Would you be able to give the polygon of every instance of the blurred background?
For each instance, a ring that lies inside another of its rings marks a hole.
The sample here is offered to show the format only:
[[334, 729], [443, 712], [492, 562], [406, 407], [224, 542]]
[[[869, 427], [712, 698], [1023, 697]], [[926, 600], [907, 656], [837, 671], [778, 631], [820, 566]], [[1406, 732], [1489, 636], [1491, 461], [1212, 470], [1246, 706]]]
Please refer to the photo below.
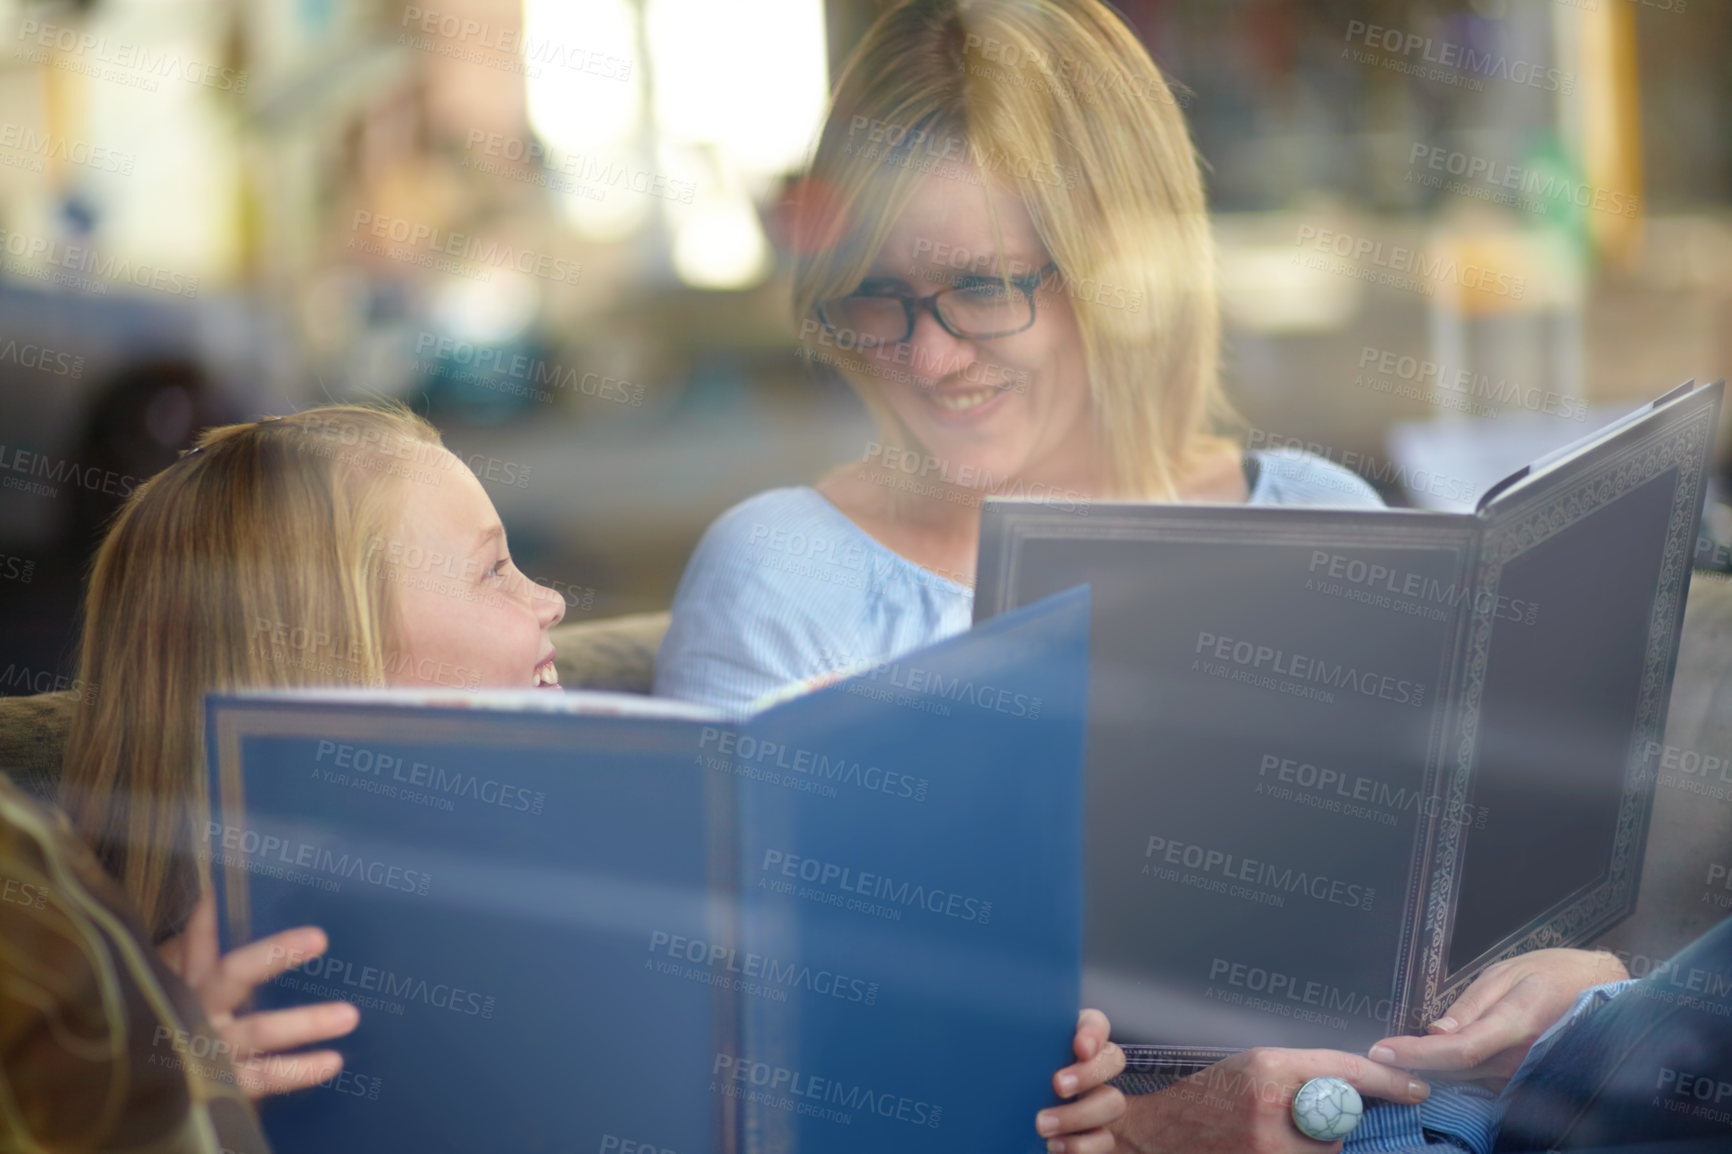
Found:
[[[567, 595], [567, 620], [667, 606], [692, 545], [715, 514], [763, 487], [809, 483], [872, 440], [862, 409], [827, 369], [795, 354], [785, 211], [841, 61], [883, 4], [869, 0], [113, 0], [47, 4], [0, 0], [0, 693], [33, 693], [68, 675], [83, 573], [104, 521], [136, 482], [171, 462], [201, 426], [329, 401], [399, 397], [431, 417], [489, 488], [523, 570]], [[1120, 0], [1118, 5], [1176, 86], [1206, 165], [1219, 236], [1229, 386], [1251, 445], [1298, 441], [1365, 474], [1394, 503], [1459, 508], [1500, 474], [1689, 378], [1719, 378], [1732, 355], [1732, 5], [1711, 0]], [[1726, 569], [1729, 550], [1706, 542], [1697, 563]], [[1718, 507], [1707, 528], [1732, 538]]]

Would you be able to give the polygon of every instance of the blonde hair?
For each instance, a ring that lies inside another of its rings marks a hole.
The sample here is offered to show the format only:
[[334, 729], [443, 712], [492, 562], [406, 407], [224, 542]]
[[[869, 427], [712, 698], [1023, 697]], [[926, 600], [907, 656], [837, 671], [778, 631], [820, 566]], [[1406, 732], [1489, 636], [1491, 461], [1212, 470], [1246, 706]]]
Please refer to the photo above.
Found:
[[330, 405], [289, 416], [207, 430], [188, 454], [141, 486], [120, 510], [93, 562], [85, 604], [78, 673], [83, 684], [68, 731], [60, 798], [75, 827], [134, 901], [154, 939], [176, 932], [208, 879], [192, 858], [193, 832], [207, 805], [202, 709], [203, 694], [241, 689], [336, 684], [383, 685], [388, 650], [396, 638], [394, 585], [376, 553], [402, 513], [404, 458], [443, 457], [437, 430], [405, 409]]
[[[808, 355], [820, 360], [815, 305], [856, 288], [921, 180], [951, 156], [1017, 191], [1073, 302], [1082, 339], [1097, 435], [1113, 496], [1172, 500], [1179, 480], [1218, 440], [1209, 434], [1213, 420], [1230, 414], [1218, 384], [1220, 325], [1215, 289], [1215, 257], [1199, 166], [1177, 98], [1129, 27], [1101, 0], [910, 0], [879, 17], [845, 66], [815, 152], [794, 232], [804, 248], [795, 271], [794, 305]], [[879, 395], [867, 360], [844, 352], [837, 365], [868, 406], [887, 442], [903, 447], [917, 440]], [[989, 216], [1003, 269], [1002, 231], [995, 216]]]

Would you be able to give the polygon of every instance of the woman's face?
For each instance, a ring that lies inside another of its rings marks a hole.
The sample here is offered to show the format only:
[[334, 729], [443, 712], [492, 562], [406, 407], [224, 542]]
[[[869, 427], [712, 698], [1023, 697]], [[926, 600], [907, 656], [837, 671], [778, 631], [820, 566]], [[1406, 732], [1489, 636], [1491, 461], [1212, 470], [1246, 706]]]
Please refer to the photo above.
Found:
[[397, 539], [386, 558], [397, 578], [402, 652], [387, 655], [387, 680], [391, 685], [478, 688], [558, 687], [548, 631], [564, 617], [564, 601], [555, 591], [528, 580], [511, 562], [501, 521], [478, 479], [455, 456], [439, 450], [448, 459], [433, 473], [437, 483], [411, 480]]
[[[883, 397], [936, 459], [923, 464], [923, 476], [975, 488], [993, 488], [1013, 478], [1073, 476], [1092, 467], [1090, 404], [1076, 315], [1052, 275], [1035, 292], [1035, 322], [1029, 329], [1004, 337], [968, 340], [951, 335], [928, 310], [918, 314], [910, 341], [865, 353]], [[869, 269], [860, 289], [924, 297], [973, 278], [1029, 275], [1050, 262], [1027, 212], [1013, 189], [959, 179], [972, 169], [926, 176]], [[985, 205], [990, 197], [1003, 235], [1002, 261]]]

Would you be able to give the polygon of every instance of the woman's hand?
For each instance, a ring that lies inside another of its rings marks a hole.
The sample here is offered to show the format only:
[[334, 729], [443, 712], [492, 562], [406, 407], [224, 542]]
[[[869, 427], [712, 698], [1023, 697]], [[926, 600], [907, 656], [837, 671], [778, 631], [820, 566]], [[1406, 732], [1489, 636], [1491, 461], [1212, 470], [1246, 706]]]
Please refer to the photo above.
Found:
[[1054, 1089], [1062, 1099], [1076, 1099], [1063, 1106], [1044, 1109], [1036, 1115], [1036, 1132], [1049, 1139], [1047, 1148], [1055, 1154], [1111, 1154], [1115, 1141], [1107, 1127], [1119, 1120], [1125, 1109], [1125, 1098], [1118, 1089], [1106, 1084], [1125, 1068], [1124, 1052], [1109, 1040], [1110, 1029], [1107, 1017], [1098, 1010], [1086, 1009], [1080, 1014], [1072, 1048], [1079, 1061], [1058, 1071], [1053, 1078]]
[[1388, 1037], [1371, 1049], [1371, 1058], [1412, 1069], [1466, 1072], [1460, 1077], [1486, 1082], [1500, 1089], [1519, 1067], [1535, 1041], [1570, 1008], [1579, 993], [1595, 985], [1628, 978], [1626, 969], [1612, 954], [1570, 949], [1542, 949], [1491, 965], [1430, 1028], [1427, 1037]]
[[182, 935], [163, 944], [159, 953], [193, 990], [233, 1064], [239, 1085], [250, 1098], [257, 1099], [319, 1084], [336, 1075], [342, 1068], [342, 1056], [332, 1050], [287, 1054], [280, 1051], [349, 1034], [359, 1022], [358, 1009], [346, 1002], [332, 1002], [277, 1011], [238, 1015], [234, 1012], [260, 984], [323, 953], [328, 943], [323, 931], [312, 926], [287, 930], [222, 955], [218, 954], [214, 895], [208, 890], [200, 899]]
[[1332, 1076], [1346, 1080], [1363, 1095], [1412, 1105], [1428, 1098], [1430, 1088], [1405, 1072], [1338, 1051], [1259, 1048], [1236, 1054], [1156, 1094], [1130, 1096], [1124, 1116], [1113, 1132], [1123, 1149], [1139, 1154], [1326, 1154], [1341, 1151], [1342, 1142], [1323, 1143], [1302, 1135], [1291, 1118], [1291, 1105], [1299, 1087], [1312, 1078]]

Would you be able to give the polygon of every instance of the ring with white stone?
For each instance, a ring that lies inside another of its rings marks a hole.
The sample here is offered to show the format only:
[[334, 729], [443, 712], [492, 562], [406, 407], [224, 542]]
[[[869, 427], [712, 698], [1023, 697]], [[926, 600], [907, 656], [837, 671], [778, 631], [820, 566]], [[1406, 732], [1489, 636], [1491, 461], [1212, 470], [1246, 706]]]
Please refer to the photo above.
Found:
[[1357, 1127], [1363, 1114], [1363, 1102], [1357, 1090], [1345, 1080], [1335, 1077], [1321, 1077], [1309, 1080], [1299, 1088], [1292, 1105], [1291, 1112], [1296, 1127], [1303, 1134], [1318, 1141], [1331, 1142], [1345, 1137]]

